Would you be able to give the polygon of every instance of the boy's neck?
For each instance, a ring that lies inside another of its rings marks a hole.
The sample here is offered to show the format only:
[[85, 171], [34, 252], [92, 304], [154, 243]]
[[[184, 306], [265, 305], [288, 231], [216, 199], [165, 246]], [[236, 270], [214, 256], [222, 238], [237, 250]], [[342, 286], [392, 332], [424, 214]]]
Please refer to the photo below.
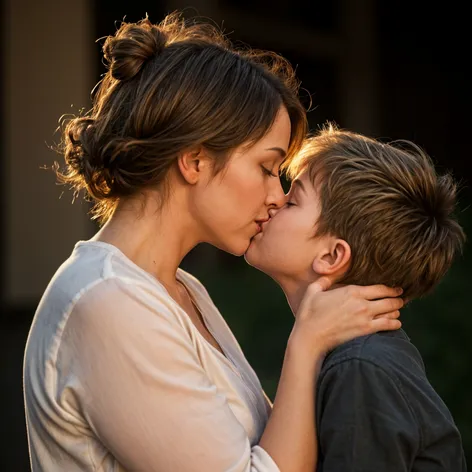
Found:
[[291, 280], [277, 281], [283, 290], [295, 318], [299, 308], [302, 300], [309, 285], [317, 279], [312, 280], [308, 280], [304, 281], [298, 280]]
[[[277, 282], [283, 290], [291, 309], [294, 316], [296, 317], [298, 311], [302, 300], [309, 285], [317, 280], [319, 277], [317, 274], [315, 277], [305, 280], [286, 279], [282, 281], [277, 280]], [[333, 285], [327, 290], [330, 290], [341, 286], [344, 284], [338, 283], [335, 281]]]

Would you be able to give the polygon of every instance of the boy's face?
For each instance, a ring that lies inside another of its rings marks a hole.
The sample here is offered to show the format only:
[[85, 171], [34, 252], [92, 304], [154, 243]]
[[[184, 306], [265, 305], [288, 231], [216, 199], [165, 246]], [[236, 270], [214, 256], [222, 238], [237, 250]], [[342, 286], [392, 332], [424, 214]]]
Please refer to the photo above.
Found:
[[272, 218], [262, 225], [262, 231], [254, 236], [244, 258], [248, 263], [279, 281], [286, 278], [305, 281], [316, 278], [313, 268], [313, 262], [325, 243], [325, 237], [315, 238], [317, 223], [320, 214], [321, 204], [318, 193], [309, 178], [307, 172], [302, 172], [293, 182], [285, 205], [277, 210], [270, 210]]

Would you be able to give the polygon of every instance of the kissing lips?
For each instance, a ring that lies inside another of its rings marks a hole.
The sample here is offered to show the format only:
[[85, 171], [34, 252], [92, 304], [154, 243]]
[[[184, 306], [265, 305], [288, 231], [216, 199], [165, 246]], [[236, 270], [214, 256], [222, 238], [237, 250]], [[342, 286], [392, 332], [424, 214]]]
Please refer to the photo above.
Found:
[[264, 227], [264, 224], [270, 220], [270, 217], [262, 219], [259, 219], [255, 221], [257, 225], [258, 233], [262, 232]]

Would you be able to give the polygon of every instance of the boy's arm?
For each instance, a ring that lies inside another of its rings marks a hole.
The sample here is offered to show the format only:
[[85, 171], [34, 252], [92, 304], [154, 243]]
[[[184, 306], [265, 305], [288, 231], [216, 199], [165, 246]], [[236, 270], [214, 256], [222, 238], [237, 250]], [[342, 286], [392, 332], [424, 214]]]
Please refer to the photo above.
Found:
[[420, 430], [413, 412], [401, 390], [401, 385], [382, 368], [367, 360], [349, 359], [334, 365], [320, 378], [317, 413], [320, 443], [320, 464], [316, 472], [397, 472], [410, 471], [416, 453], [420, 447]]

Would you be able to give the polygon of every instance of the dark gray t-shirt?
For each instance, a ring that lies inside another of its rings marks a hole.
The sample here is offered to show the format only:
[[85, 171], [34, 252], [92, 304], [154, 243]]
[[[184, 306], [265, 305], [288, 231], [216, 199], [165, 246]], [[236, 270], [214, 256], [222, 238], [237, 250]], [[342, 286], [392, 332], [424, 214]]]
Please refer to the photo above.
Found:
[[447, 407], [427, 379], [423, 362], [420, 354], [403, 330], [398, 330], [361, 337], [340, 346], [330, 353], [323, 364], [318, 383], [316, 412], [319, 441], [319, 464], [316, 472], [463, 472], [467, 470], [460, 434]]

